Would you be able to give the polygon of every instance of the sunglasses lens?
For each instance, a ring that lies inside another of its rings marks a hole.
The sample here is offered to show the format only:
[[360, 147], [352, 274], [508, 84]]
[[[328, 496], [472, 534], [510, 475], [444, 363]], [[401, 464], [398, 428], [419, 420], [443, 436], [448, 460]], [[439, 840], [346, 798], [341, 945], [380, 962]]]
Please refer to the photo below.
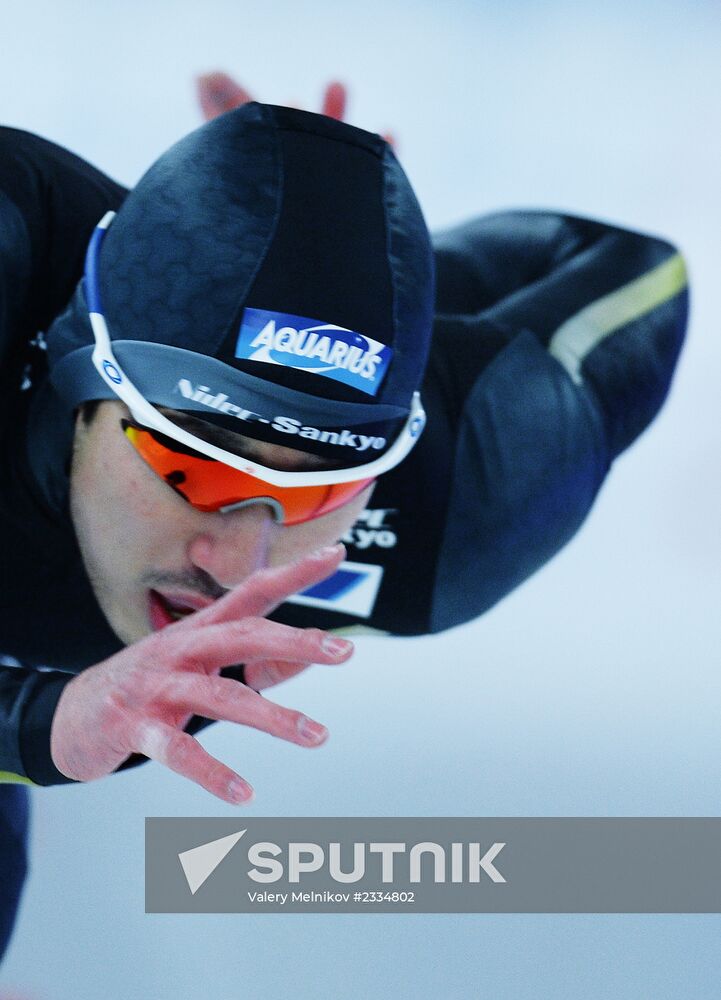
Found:
[[374, 480], [368, 479], [352, 482], [317, 486], [279, 487], [190, 450], [166, 438], [160, 440], [156, 433], [124, 420], [120, 422], [126, 436], [138, 453], [155, 473], [196, 509], [206, 512], [216, 511], [242, 504], [247, 501], [267, 500], [278, 516], [279, 509], [283, 511], [282, 522], [287, 525], [300, 524], [344, 506]]

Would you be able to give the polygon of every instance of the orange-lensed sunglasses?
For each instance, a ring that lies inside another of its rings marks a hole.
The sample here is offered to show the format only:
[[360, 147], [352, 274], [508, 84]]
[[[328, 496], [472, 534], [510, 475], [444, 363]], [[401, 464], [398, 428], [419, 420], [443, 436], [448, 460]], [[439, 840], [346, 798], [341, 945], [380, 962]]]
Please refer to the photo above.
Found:
[[339, 508], [357, 496], [365, 487], [374, 482], [373, 478], [326, 485], [294, 486], [277, 486], [190, 449], [160, 433], [123, 418], [120, 422], [126, 436], [140, 456], [160, 478], [197, 510], [205, 512], [227, 512], [256, 503], [267, 503], [273, 510], [276, 520], [286, 525], [296, 525], [312, 520]]

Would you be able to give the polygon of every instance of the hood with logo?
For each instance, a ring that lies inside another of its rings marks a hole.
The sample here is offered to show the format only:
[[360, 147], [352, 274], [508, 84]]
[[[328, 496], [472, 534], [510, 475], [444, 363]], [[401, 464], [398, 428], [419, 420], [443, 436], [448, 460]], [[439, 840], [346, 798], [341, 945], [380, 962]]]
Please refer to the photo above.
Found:
[[[433, 256], [428, 232], [414, 193], [390, 146], [379, 136], [317, 114], [253, 102], [217, 118], [178, 142], [152, 166], [121, 206], [103, 241], [99, 261], [99, 289], [115, 355], [130, 379], [151, 403], [186, 413], [211, 424], [255, 438], [320, 454], [348, 465], [364, 463], [390, 446], [408, 417], [413, 394], [421, 385], [431, 336], [434, 293]], [[67, 309], [47, 332], [49, 376], [68, 407], [114, 395], [92, 365], [93, 338], [82, 281]]]

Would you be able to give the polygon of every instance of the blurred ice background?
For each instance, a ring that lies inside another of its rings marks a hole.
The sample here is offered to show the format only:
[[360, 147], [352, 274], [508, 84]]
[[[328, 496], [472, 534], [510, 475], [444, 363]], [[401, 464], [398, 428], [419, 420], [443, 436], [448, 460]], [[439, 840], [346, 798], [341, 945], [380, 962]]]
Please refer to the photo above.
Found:
[[[555, 561], [480, 621], [423, 641], [360, 639], [355, 660], [343, 669], [319, 668], [278, 690], [278, 699], [329, 724], [332, 740], [321, 751], [305, 751], [258, 733], [218, 724], [203, 738], [206, 746], [252, 780], [258, 796], [248, 815], [718, 815], [721, 792], [719, 641], [721, 465], [718, 208], [721, 8], [698, 0], [610, 0], [605, 4], [447, 1], [243, 2], [28, 0], [0, 5], [0, 119], [59, 141], [130, 186], [158, 153], [201, 121], [193, 94], [193, 75], [218, 68], [234, 74], [261, 99], [318, 109], [324, 83], [336, 77], [349, 84], [353, 124], [397, 135], [399, 151], [433, 229], [500, 207], [546, 207], [587, 214], [670, 237], [686, 253], [694, 285], [690, 337], [668, 405], [650, 431], [618, 462], [585, 528]], [[153, 764], [94, 785], [34, 792], [32, 872], [0, 986], [42, 1000], [225, 998], [540, 998], [709, 998], [718, 995], [721, 919], [716, 916], [390, 916], [368, 915], [150, 916], [143, 913], [143, 822], [146, 815], [232, 815], [234, 810]]]

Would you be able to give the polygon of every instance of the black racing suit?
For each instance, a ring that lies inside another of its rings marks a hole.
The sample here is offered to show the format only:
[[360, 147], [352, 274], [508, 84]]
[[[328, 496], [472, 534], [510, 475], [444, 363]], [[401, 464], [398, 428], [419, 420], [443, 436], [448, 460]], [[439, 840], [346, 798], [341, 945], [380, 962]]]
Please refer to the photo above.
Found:
[[[282, 606], [274, 617], [287, 623], [333, 629], [360, 626], [396, 636], [439, 632], [483, 613], [556, 553], [584, 521], [612, 461], [650, 423], [666, 396], [684, 335], [688, 303], [684, 264], [676, 249], [662, 239], [551, 211], [507, 211], [480, 218], [436, 236], [437, 302], [433, 341], [422, 397], [428, 416], [427, 430], [407, 460], [379, 480], [369, 508], [347, 536], [348, 561], [334, 578]], [[119, 206], [127, 191], [69, 152], [27, 133], [0, 128], [0, 447], [3, 472], [0, 487], [3, 577], [0, 586], [0, 652], [18, 663], [0, 668], [0, 770], [3, 780], [24, 780], [43, 785], [68, 781], [54, 766], [49, 753], [49, 730], [58, 698], [73, 675], [120, 649], [92, 594], [69, 517], [67, 464], [72, 440], [72, 421], [47, 384], [43, 351], [31, 344], [68, 302], [81, 275], [84, 253], [91, 231], [105, 211]]]

